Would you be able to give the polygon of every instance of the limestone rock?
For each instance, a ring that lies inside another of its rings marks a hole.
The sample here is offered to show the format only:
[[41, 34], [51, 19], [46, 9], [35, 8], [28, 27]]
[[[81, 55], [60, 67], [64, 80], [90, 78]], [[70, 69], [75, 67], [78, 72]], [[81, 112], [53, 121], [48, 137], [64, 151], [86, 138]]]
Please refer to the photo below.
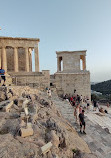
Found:
[[0, 102], [1, 102], [6, 100], [6, 96], [5, 92], [0, 91]]
[[51, 140], [53, 145], [57, 147], [58, 147], [60, 143], [59, 138], [56, 134], [54, 130], [52, 130], [50, 134], [51, 136]]

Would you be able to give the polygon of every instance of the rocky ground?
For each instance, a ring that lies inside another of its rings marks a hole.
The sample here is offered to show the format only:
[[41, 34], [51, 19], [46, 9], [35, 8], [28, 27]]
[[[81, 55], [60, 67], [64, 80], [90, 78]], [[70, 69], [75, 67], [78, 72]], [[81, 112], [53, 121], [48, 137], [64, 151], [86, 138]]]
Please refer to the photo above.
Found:
[[[45, 92], [38, 92], [37, 90], [31, 89], [28, 87], [0, 87], [0, 144], [0, 158], [57, 158], [96, 158], [95, 154], [92, 154], [87, 144], [78, 134], [68, 121], [62, 116], [60, 112], [57, 108], [59, 103], [53, 100], [59, 100], [55, 93], [54, 97], [56, 98], [48, 99]], [[21, 129], [26, 129], [28, 132], [28, 126], [27, 122], [31, 124], [31, 129], [33, 130], [33, 134], [26, 136], [28, 137], [23, 137], [21, 133]], [[41, 147], [50, 142], [52, 143], [51, 148], [45, 153], [41, 153]], [[25, 111], [26, 105], [28, 109], [28, 113]], [[23, 101], [23, 103], [20, 102]]]

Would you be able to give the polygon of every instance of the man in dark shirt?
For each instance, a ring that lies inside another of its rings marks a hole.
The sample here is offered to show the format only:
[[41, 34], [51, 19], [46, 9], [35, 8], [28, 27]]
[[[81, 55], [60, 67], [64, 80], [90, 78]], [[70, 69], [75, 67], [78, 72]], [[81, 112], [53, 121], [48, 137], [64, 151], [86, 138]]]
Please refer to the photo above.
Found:
[[79, 114], [80, 127], [80, 133], [82, 133], [82, 125], [83, 127], [83, 133], [86, 134], [85, 129], [85, 125], [84, 116], [84, 112], [86, 111], [82, 110], [82, 113]]

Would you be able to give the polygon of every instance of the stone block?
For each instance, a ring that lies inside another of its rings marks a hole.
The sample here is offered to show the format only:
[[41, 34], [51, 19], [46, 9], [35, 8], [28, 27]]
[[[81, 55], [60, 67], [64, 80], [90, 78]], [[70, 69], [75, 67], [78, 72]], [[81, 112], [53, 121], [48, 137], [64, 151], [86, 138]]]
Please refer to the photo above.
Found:
[[25, 112], [21, 112], [21, 115], [20, 116], [23, 121], [25, 118]]
[[33, 129], [31, 128], [21, 128], [20, 131], [21, 138], [22, 137], [32, 136], [33, 134]]
[[21, 98], [18, 99], [18, 106], [21, 107], [22, 107], [23, 103], [25, 99], [21, 97]]
[[25, 114], [27, 116], [29, 114], [28, 109], [27, 107], [24, 108]]
[[27, 124], [27, 128], [32, 128], [32, 124], [28, 122]]
[[40, 152], [40, 153], [44, 155], [45, 154], [50, 151], [51, 147], [52, 147], [52, 143], [50, 142], [41, 147]]
[[11, 107], [12, 107], [13, 103], [13, 101], [12, 101], [6, 105], [3, 109], [7, 112], [9, 112]]

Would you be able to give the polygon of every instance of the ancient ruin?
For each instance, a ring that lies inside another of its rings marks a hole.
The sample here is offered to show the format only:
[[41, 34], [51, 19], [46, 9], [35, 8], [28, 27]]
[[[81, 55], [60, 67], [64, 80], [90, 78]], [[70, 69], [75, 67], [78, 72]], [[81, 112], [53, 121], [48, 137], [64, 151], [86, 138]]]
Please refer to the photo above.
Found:
[[[13, 85], [27, 85], [32, 87], [45, 88], [50, 86], [50, 82], [52, 82], [52, 80], [50, 80], [50, 74], [49, 70], [43, 70], [41, 73], [39, 70], [39, 50], [38, 46], [40, 40], [35, 38], [20, 38], [4, 37], [0, 37], [0, 66], [6, 71], [8, 75], [10, 75], [12, 80], [9, 80], [9, 84], [11, 81]], [[87, 96], [90, 99], [91, 94], [90, 89], [90, 75], [89, 71], [86, 70], [86, 50], [82, 50], [84, 51], [66, 51], [56, 52], [57, 56], [57, 71], [54, 75], [54, 77], [53, 81], [58, 94], [59, 95], [68, 93], [69, 94], [73, 94], [75, 90], [76, 94], [78, 94], [83, 96]], [[35, 60], [35, 72], [32, 72], [32, 50], [34, 50]], [[8, 78], [7, 81], [8, 83]]]
[[[2, 67], [7, 73], [7, 74], [11, 76], [12, 80], [9, 80], [10, 85], [11, 84], [20, 85], [27, 85], [35, 87], [40, 87], [44, 88], [45, 87], [49, 87], [50, 84], [49, 81], [50, 76], [49, 71], [44, 70], [41, 72], [39, 72], [39, 50], [38, 45], [40, 40], [35, 38], [20, 38], [4, 37], [0, 37], [0, 67]], [[35, 72], [32, 72], [32, 50], [34, 50], [35, 60]], [[9, 77], [7, 79], [11, 77], [7, 76]], [[13, 83], [10, 83], [11, 82]]]
[[80, 95], [88, 97], [90, 99], [91, 94], [90, 89], [90, 72], [86, 70], [86, 50], [82, 50], [84, 51], [66, 51], [56, 52], [57, 56], [57, 72], [55, 74], [55, 82], [58, 94], [74, 94], [74, 90], [75, 92], [75, 93]]
[[[39, 66], [39, 51], [38, 47], [39, 39], [26, 38], [22, 38], [0, 37], [0, 65], [6, 72], [6, 85], [0, 86], [0, 120], [0, 157], [6, 157], [13, 158], [17, 157], [22, 158], [32, 158], [30, 157], [39, 158], [70, 158], [79, 157], [84, 158], [111, 157], [111, 145], [110, 141], [111, 127], [110, 119], [111, 109], [107, 109], [110, 114], [105, 114], [104, 107], [102, 107], [97, 111], [93, 112], [93, 107], [90, 102], [90, 73], [86, 69], [86, 50], [78, 51], [68, 51], [56, 52], [57, 56], [57, 71], [54, 75], [50, 75], [49, 70], [44, 70], [40, 73]], [[79, 125], [74, 114], [74, 112], [79, 101], [76, 99], [76, 105], [72, 104], [71, 99], [71, 94], [77, 97], [77, 94], [85, 96], [87, 100], [81, 99], [80, 102], [80, 108], [85, 110], [86, 133], [80, 133]], [[34, 50], [35, 58], [35, 72], [32, 71], [32, 50]], [[70, 94], [68, 98], [62, 98], [58, 96], [66, 94]], [[48, 91], [46, 87], [51, 89], [51, 93], [50, 98]], [[89, 110], [87, 106], [88, 102], [91, 105]]]

